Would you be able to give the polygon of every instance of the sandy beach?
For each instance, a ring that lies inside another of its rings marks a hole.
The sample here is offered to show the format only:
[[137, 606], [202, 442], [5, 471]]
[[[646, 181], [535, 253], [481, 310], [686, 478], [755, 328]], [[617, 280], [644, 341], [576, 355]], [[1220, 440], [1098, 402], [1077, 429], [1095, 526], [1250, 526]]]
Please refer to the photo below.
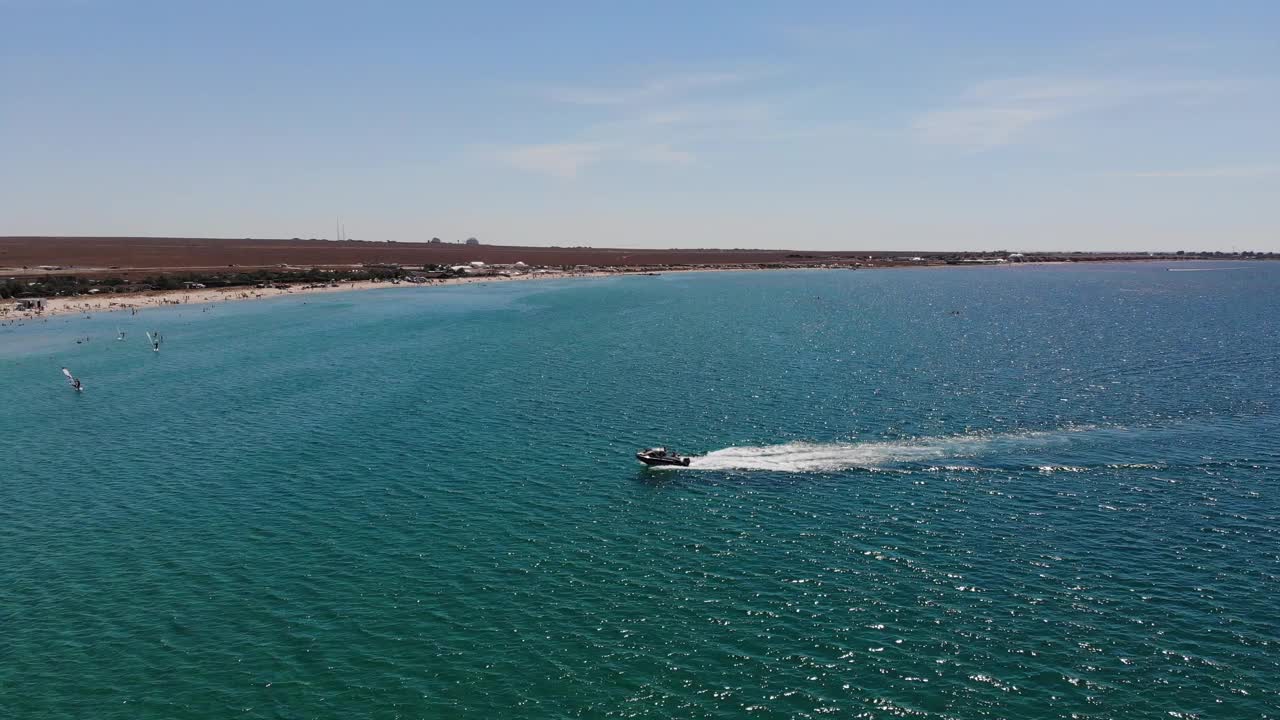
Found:
[[321, 286], [294, 284], [287, 289], [246, 287], [191, 289], [139, 293], [87, 295], [47, 298], [44, 311], [17, 310], [17, 301], [7, 301], [0, 305], [0, 323], [18, 323], [61, 315], [112, 312], [137, 313], [149, 308], [178, 305], [198, 305], [263, 299], [285, 296], [310, 295], [380, 289], [408, 290], [440, 286], [612, 276], [618, 273], [594, 272], [539, 272], [508, 276], [499, 275], [438, 279], [422, 283], [378, 281], [351, 281]]

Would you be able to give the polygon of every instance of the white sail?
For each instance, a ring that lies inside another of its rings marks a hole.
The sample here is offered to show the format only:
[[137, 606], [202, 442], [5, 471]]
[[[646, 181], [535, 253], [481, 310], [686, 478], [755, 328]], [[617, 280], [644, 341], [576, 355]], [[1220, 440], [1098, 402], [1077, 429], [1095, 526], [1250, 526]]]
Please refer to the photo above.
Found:
[[83, 386], [79, 380], [72, 375], [68, 368], [62, 368], [62, 372], [71, 387], [78, 392], [83, 390]]

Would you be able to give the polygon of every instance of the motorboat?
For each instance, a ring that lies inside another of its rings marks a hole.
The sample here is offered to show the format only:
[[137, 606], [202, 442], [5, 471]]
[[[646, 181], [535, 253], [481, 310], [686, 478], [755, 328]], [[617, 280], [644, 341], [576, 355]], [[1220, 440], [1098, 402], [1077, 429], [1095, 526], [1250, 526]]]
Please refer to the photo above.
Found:
[[638, 451], [635, 456], [637, 460], [649, 466], [656, 466], [660, 465], [669, 466], [689, 466], [690, 462], [690, 458], [681, 456], [674, 452], [661, 447]]

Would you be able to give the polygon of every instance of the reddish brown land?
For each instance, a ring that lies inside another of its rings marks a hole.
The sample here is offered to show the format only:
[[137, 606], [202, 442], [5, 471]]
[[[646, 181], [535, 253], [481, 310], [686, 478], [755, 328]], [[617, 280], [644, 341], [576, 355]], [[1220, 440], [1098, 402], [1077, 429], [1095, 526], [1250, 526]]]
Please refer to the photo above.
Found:
[[[1022, 255], [1000, 252], [978, 253], [965, 252], [752, 250], [748, 249], [639, 249], [473, 245], [454, 243], [402, 243], [284, 239], [233, 239], [203, 238], [0, 236], [0, 274], [10, 277], [21, 275], [52, 275], [97, 278], [112, 276], [134, 279], [155, 275], [211, 275], [287, 266], [295, 268], [349, 268], [362, 265], [391, 264], [410, 266], [459, 264], [478, 260], [490, 264], [522, 261], [531, 266], [555, 267], [574, 266], [645, 268], [693, 266], [909, 266], [989, 262], [1007, 256], [1010, 261], [1100, 261], [1217, 259], [1227, 253], [1038, 253]], [[1248, 254], [1255, 259], [1276, 254]]]
[[592, 265], [601, 266], [703, 265], [775, 263], [799, 264], [848, 263], [869, 253], [783, 250], [650, 249], [613, 249], [479, 245], [308, 240], [182, 238], [95, 237], [0, 237], [0, 269], [36, 271], [38, 266], [57, 266], [64, 272], [86, 273], [104, 269], [205, 270], [270, 267], [286, 264], [294, 266], [348, 266], [361, 264], [394, 263], [409, 265], [461, 263], [465, 262], [508, 263], [519, 261], [536, 266]]

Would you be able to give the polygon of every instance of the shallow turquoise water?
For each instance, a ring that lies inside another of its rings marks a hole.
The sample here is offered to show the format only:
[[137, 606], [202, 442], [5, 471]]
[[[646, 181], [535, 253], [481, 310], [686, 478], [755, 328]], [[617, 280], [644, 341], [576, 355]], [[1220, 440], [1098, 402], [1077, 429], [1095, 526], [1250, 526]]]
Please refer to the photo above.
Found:
[[[1168, 273], [1163, 265], [680, 275], [381, 291], [53, 320], [0, 331], [0, 718], [852, 717], [995, 718], [1280, 717], [1280, 264], [1185, 264]], [[664, 443], [698, 455], [689, 470], [644, 471], [630, 456], [638, 447]], [[71, 393], [58, 372], [66, 364], [85, 381], [85, 393]], [[143, 329], [165, 333], [162, 353], [146, 350]]]

